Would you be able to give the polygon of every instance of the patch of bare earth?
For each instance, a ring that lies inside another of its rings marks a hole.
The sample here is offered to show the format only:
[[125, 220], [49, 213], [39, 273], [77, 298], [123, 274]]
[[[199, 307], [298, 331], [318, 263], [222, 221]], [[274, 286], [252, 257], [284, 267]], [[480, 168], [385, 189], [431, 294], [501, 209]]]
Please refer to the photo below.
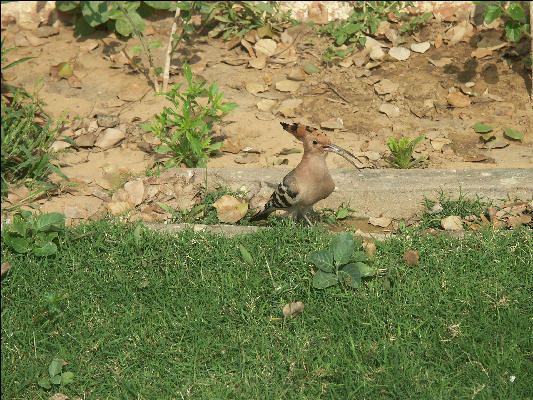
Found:
[[[352, 59], [336, 65], [325, 65], [320, 57], [327, 40], [318, 36], [316, 28], [302, 25], [290, 29], [274, 43], [275, 52], [264, 64], [254, 39], [248, 43], [252, 50], [240, 44], [229, 50], [225, 41], [198, 36], [174, 57], [170, 83], [181, 82], [180, 65], [187, 59], [198, 77], [218, 84], [227, 99], [240, 105], [215, 128], [216, 140], [225, 140], [226, 148], [209, 160], [208, 168], [295, 167], [301, 158], [300, 143], [282, 130], [279, 121], [301, 122], [329, 130], [334, 142], [356, 154], [360, 168], [389, 168], [384, 159], [391, 155], [386, 146], [389, 137], [426, 135], [426, 139], [417, 146], [416, 155], [429, 157], [425, 168], [533, 168], [533, 113], [527, 88], [529, 78], [521, 63], [528, 49], [526, 41], [515, 44], [502, 43], [502, 29], [476, 31], [478, 27], [462, 25], [467, 34], [447, 31], [451, 24], [432, 21], [418, 33], [404, 36], [394, 47], [408, 49], [417, 44], [405, 60], [406, 50], [395, 50], [381, 58], [370, 59], [370, 49], [355, 53]], [[55, 31], [23, 30], [13, 24], [1, 32], [8, 48], [15, 45], [19, 48], [8, 55], [8, 61], [27, 56], [34, 58], [17, 66], [9, 77], [9, 85], [33, 90], [35, 82], [44, 77], [38, 88], [38, 94], [47, 104], [45, 108], [54, 119], [64, 114], [68, 122], [60, 136], [71, 137], [77, 146], [59, 140], [54, 146], [61, 149], [58, 162], [71, 182], [54, 177], [60, 188], [35, 201], [42, 211], [63, 211], [71, 221], [130, 210], [135, 217], [147, 220], [163, 220], [171, 216], [157, 204], [163, 201], [176, 208], [187, 208], [197, 202], [199, 177], [181, 183], [168, 172], [159, 177], [144, 177], [158, 158], [153, 149], [160, 141], [141, 129], [139, 124], [149, 120], [166, 105], [164, 97], [156, 97], [147, 79], [124, 57], [123, 49], [139, 64], [145, 63], [144, 56], [135, 56], [129, 51], [138, 41], [100, 32], [86, 38], [75, 37], [72, 26], [61, 26]], [[502, 138], [504, 127], [524, 132], [522, 142], [506, 139], [508, 146], [490, 150], [483, 147], [479, 137], [471, 127], [478, 120], [494, 127], [492, 134]], [[146, 32], [149, 40], [167, 41], [172, 20], [168, 18], [149, 22]], [[51, 67], [66, 61], [73, 64], [76, 81], [56, 80], [51, 75]], [[340, 157], [328, 157], [330, 168], [350, 168]], [[16, 203], [23, 196], [14, 191], [2, 207]], [[387, 54], [394, 45], [384, 37], [379, 38]], [[318, 68], [318, 73], [309, 74], [300, 67], [311, 64]], [[155, 51], [155, 65], [163, 65], [162, 51]], [[250, 54], [259, 56], [250, 63]]]

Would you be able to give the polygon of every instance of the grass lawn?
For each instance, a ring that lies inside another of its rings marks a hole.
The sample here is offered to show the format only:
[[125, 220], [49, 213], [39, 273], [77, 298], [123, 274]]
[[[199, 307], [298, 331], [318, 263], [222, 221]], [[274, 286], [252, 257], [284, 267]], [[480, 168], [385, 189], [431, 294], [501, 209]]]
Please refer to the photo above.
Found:
[[[458, 238], [425, 235], [411, 230], [396, 238], [378, 243], [373, 267], [388, 269], [389, 288], [384, 277], [368, 280], [357, 290], [336, 286], [323, 290], [312, 289], [310, 266], [304, 259], [310, 251], [327, 247], [332, 236], [324, 230], [282, 226], [252, 235], [232, 239], [188, 232], [175, 237], [145, 231], [137, 246], [133, 227], [102, 221], [67, 230], [57, 257], [42, 258], [12, 254], [2, 244], [2, 260], [11, 262], [11, 269], [1, 282], [2, 305], [1, 390], [6, 399], [46, 399], [56, 391], [86, 399], [319, 399], [377, 398], [408, 399], [533, 399], [533, 232], [525, 228], [499, 232], [488, 230]], [[56, 356], [69, 363], [62, 370], [74, 372], [74, 382], [47, 392], [36, 384]], [[291, 301], [304, 301], [305, 311], [293, 319], [283, 319], [282, 306]], [[409, 249], [419, 250], [420, 263], [410, 266], [401, 261], [403, 253]], [[58, 311], [48, 310], [45, 293], [68, 297], [57, 302]], [[243, 244], [255, 258], [253, 267], [243, 262], [237, 245]]]

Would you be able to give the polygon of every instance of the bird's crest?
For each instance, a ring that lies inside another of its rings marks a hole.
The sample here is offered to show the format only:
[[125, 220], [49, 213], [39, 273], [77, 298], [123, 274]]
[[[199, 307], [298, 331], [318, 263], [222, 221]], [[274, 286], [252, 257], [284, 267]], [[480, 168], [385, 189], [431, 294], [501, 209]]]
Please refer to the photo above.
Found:
[[280, 123], [284, 130], [290, 133], [300, 140], [302, 139], [309, 134], [313, 132], [317, 131], [317, 129], [304, 125], [296, 123], [288, 124], [289, 123], [280, 122]]

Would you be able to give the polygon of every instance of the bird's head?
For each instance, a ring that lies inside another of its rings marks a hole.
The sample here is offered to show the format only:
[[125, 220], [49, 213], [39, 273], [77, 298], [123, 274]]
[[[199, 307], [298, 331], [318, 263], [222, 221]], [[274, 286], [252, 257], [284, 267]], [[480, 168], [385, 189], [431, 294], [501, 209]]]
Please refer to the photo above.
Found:
[[355, 163], [346, 156], [355, 157], [353, 154], [339, 146], [334, 145], [326, 133], [321, 130], [307, 126], [295, 123], [289, 124], [281, 122], [282, 128], [303, 142], [304, 150], [304, 154], [320, 154], [325, 157], [328, 152], [333, 152], [339, 155], [355, 166]]

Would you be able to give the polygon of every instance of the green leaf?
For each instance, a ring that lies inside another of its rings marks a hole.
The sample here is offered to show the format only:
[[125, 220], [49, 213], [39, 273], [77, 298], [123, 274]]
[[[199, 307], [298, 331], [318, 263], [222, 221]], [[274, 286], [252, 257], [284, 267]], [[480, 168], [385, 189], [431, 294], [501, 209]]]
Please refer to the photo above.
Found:
[[239, 245], [239, 249], [242, 257], [244, 261], [250, 265], [253, 265], [253, 259], [251, 255], [248, 251], [243, 245]]
[[37, 256], [42, 257], [46, 257], [57, 253], [57, 247], [54, 243], [50, 242], [48, 242], [40, 246], [36, 247], [33, 249], [33, 253]]
[[520, 3], [516, 3], [512, 2], [509, 6], [506, 11], [506, 14], [511, 18], [516, 21], [520, 21], [525, 20], [525, 14], [523, 9]]
[[368, 261], [369, 258], [367, 254], [363, 251], [358, 251], [354, 253], [352, 259], [355, 261]]
[[219, 108], [223, 113], [228, 113], [234, 109], [238, 107], [238, 105], [234, 103], [227, 102], [220, 105]]
[[472, 127], [476, 133], [487, 133], [493, 130], [493, 127], [486, 125], [480, 122], [476, 122]]
[[343, 268], [339, 273], [339, 281], [343, 282], [347, 285], [353, 287], [351, 288], [356, 288], [360, 286], [361, 280], [361, 276], [360, 271], [357, 265], [358, 264], [350, 263]]
[[370, 277], [375, 275], [376, 271], [365, 263], [361, 262], [357, 262], [352, 265], [355, 265], [358, 269], [361, 277]]
[[521, 24], [517, 21], [513, 21], [509, 20], [504, 23], [507, 38], [512, 41], [516, 41], [520, 39], [522, 32]]
[[485, 143], [493, 140], [496, 139], [496, 136], [492, 135], [488, 136], [480, 136], [480, 138], [484, 143], [485, 141]]
[[350, 213], [349, 209], [345, 208], [342, 208], [338, 210], [336, 217], [339, 220], [345, 219], [349, 214]]
[[139, 45], [137, 45], [132, 47], [130, 49], [131, 53], [137, 55], [142, 53], [142, 47]]
[[153, 42], [149, 42], [148, 45], [150, 48], [155, 49], [160, 48], [162, 46], [162, 42], [160, 41], [151, 41]]
[[172, 151], [170, 147], [169, 146], [165, 144], [161, 144], [155, 148], [155, 152], [164, 154]]
[[81, 6], [82, 14], [89, 25], [94, 28], [95, 27], [106, 22], [109, 18], [108, 5], [108, 1], [82, 1]]
[[522, 140], [524, 134], [522, 132], [514, 130], [509, 128], [505, 128], [504, 133], [505, 136], [512, 139], [518, 140]]
[[63, 363], [62, 359], [56, 358], [54, 358], [49, 365], [48, 370], [49, 376], [52, 378], [61, 373]]
[[330, 251], [326, 250], [318, 250], [320, 251], [315, 251], [309, 254], [307, 258], [308, 262], [313, 264], [321, 270], [325, 272], [331, 273], [334, 267], [333, 262], [333, 255]]
[[65, 217], [62, 213], [53, 212], [52, 213], [44, 214], [40, 215], [37, 221], [37, 227], [36, 225], [37, 230], [42, 232], [53, 231], [59, 232], [64, 230], [65, 226]]
[[28, 241], [24, 238], [22, 238], [8, 233], [6, 234], [2, 234], [4, 237], [4, 242], [17, 253], [26, 253], [29, 249], [30, 245]]
[[167, 1], [144, 1], [144, 3], [151, 7], [155, 9], [164, 10], [169, 10], [171, 7], [171, 3], [173, 2]]
[[142, 225], [137, 225], [133, 233], [135, 245], [138, 248], [140, 248], [141, 244], [142, 236]]
[[125, 16], [122, 17], [116, 20], [115, 27], [116, 31], [121, 35], [125, 37], [126, 37], [130, 36], [133, 31], [133, 27]]
[[64, 12], [68, 12], [73, 10], [77, 8], [80, 4], [80, 1], [56, 1], [56, 8], [60, 11]]
[[323, 289], [329, 287], [338, 283], [338, 279], [336, 274], [323, 272], [324, 271], [318, 270], [313, 277], [313, 287], [319, 289]]
[[50, 377], [50, 382], [55, 385], [60, 385], [61, 383], [61, 375], [57, 375], [55, 376], [51, 378]]
[[51, 385], [50, 380], [48, 377], [43, 377], [45, 378], [42, 378], [37, 382], [39, 386], [43, 388], [48, 390], [51, 389]]
[[339, 266], [348, 263], [353, 252], [355, 243], [353, 236], [349, 232], [345, 232], [340, 234], [334, 239], [331, 247], [334, 259], [337, 266]]
[[83, 36], [86, 36], [94, 32], [94, 28], [91, 26], [89, 24], [84, 17], [80, 17], [77, 21], [75, 27], [75, 32]]
[[22, 215], [17, 213], [13, 217], [13, 221], [11, 226], [11, 230], [16, 233], [17, 233], [23, 237], [26, 235], [27, 226], [25, 221], [22, 217]]
[[489, 4], [491, 5], [488, 5], [483, 13], [484, 22], [488, 25], [501, 16], [503, 12], [503, 10], [501, 6], [493, 4]]
[[73, 372], [67, 371], [68, 372], [63, 372], [61, 375], [61, 385], [67, 385], [73, 382], [74, 374]]

